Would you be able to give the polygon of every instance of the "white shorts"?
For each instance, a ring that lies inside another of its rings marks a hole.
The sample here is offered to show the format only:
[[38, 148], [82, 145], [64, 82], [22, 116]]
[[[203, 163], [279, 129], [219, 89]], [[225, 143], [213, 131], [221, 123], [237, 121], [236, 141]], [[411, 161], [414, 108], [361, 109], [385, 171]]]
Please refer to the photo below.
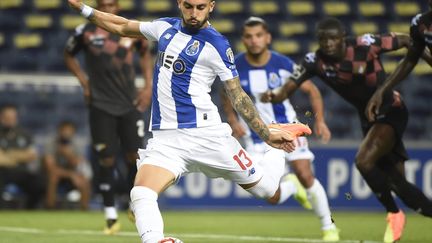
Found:
[[[308, 160], [312, 162], [314, 159], [314, 154], [309, 150], [307, 138], [305, 137], [298, 137], [295, 141], [296, 149], [292, 152], [288, 153], [284, 152], [285, 161], [289, 162], [297, 160]], [[261, 160], [268, 151], [273, 149], [278, 150], [271, 147], [264, 142], [260, 143], [253, 143], [251, 139], [245, 139], [245, 144], [246, 150], [256, 158], [257, 161]]]
[[264, 175], [261, 166], [244, 150], [236, 139], [231, 136], [232, 131], [228, 124], [225, 123], [208, 127], [171, 130], [161, 130], [153, 131], [153, 138], [149, 140], [146, 149], [138, 149], [139, 158], [137, 161], [138, 168], [144, 164], [149, 164], [158, 166], [166, 169], [170, 171], [175, 175], [177, 179], [185, 173], [194, 172], [202, 172], [209, 177], [214, 178], [219, 177], [230, 180], [238, 184], [249, 184], [257, 181]]

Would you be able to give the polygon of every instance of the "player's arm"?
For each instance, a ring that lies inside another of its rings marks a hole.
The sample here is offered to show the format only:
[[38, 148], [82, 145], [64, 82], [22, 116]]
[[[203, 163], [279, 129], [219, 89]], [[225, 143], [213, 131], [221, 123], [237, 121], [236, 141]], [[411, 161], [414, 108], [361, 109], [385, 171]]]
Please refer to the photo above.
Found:
[[231, 102], [232, 106], [237, 112], [246, 122], [262, 139], [264, 141], [268, 142], [270, 134], [269, 130], [266, 124], [262, 120], [259, 115], [252, 101], [249, 96], [245, 93], [240, 84], [239, 77], [234, 78], [224, 82], [224, 86], [226, 93], [228, 97]]
[[230, 125], [233, 131], [233, 136], [237, 138], [239, 138], [245, 135], [245, 129], [241, 124], [238, 119], [237, 114], [233, 108], [233, 107], [224, 89], [223, 88], [220, 92], [221, 101], [222, 103], [222, 107], [227, 119], [228, 124]]
[[83, 3], [79, 0], [68, 0], [70, 6], [74, 9], [79, 12], [86, 17], [93, 23], [109, 32], [123, 36], [134, 37], [142, 37], [139, 27], [139, 21], [131, 20], [112, 14], [99, 11], [88, 6]]
[[403, 60], [399, 63], [394, 72], [390, 74], [382, 85], [376, 90], [374, 94], [369, 101], [365, 111], [367, 117], [369, 121], [374, 121], [377, 114], [379, 114], [379, 110], [382, 104], [383, 98], [385, 93], [391, 90], [398, 84], [407, 77], [414, 68], [416, 66], [417, 62], [421, 55], [421, 52], [415, 59], [407, 58], [413, 52], [409, 50], [413, 48], [412, 46], [408, 51], [407, 56], [403, 58]]
[[295, 147], [293, 142], [293, 138], [285, 133], [277, 132], [270, 132], [269, 128], [263, 121], [260, 117], [252, 101], [248, 95], [244, 91], [241, 87], [239, 77], [234, 77], [234, 78], [224, 81], [224, 87], [227, 95], [231, 102], [233, 107], [237, 112], [246, 122], [251, 129], [264, 141], [268, 144], [276, 148], [282, 149], [288, 152], [294, 151]]
[[302, 83], [309, 79], [313, 76], [307, 70], [305, 66], [303, 61], [303, 64], [294, 66], [293, 74], [289, 78], [287, 82], [283, 85], [275, 89], [265, 92], [261, 97], [261, 101], [264, 102], [280, 103], [289, 97], [300, 87]]
[[140, 53], [139, 63], [141, 68], [144, 80], [144, 88], [143, 88], [138, 91], [137, 98], [134, 103], [139, 111], [143, 112], [149, 107], [151, 100], [152, 95], [153, 79], [153, 64], [149, 46], [145, 46], [143, 50]]
[[[409, 45], [408, 50], [406, 55], [398, 65], [393, 73], [389, 75], [382, 85], [376, 90], [374, 94], [369, 101], [365, 111], [365, 114], [370, 122], [375, 120], [375, 115], [379, 113], [379, 110], [381, 106], [384, 94], [392, 89], [403, 80], [407, 77], [409, 73], [413, 70], [417, 63], [420, 58], [425, 55], [425, 44], [424, 40], [421, 36], [418, 29], [418, 21], [421, 15], [417, 15], [417, 16], [413, 18], [411, 27], [410, 32], [411, 41]], [[424, 59], [429, 63], [428, 58]]]
[[27, 147], [29, 148], [21, 149], [9, 149], [5, 151], [4, 152], [4, 156], [5, 156], [12, 161], [14, 161], [17, 163], [28, 163], [32, 162], [36, 160], [38, 155], [36, 149], [32, 147]]
[[89, 104], [91, 95], [90, 92], [89, 81], [84, 71], [81, 67], [78, 61], [73, 54], [65, 50], [64, 53], [64, 58], [65, 64], [68, 69], [78, 80], [83, 89], [84, 98], [86, 103]]
[[325, 121], [324, 114], [324, 109], [323, 100], [321, 94], [319, 90], [313, 82], [309, 80], [307, 80], [300, 85], [300, 90], [307, 94], [309, 98], [312, 108], [315, 119], [314, 129], [316, 134], [320, 137], [323, 143], [327, 143], [331, 138], [331, 134]]

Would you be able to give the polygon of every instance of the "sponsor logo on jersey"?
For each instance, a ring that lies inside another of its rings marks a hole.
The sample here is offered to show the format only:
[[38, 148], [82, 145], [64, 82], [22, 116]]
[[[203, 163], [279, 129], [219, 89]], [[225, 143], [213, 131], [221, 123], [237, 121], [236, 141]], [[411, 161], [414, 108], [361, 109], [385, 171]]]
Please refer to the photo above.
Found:
[[309, 52], [311, 53], [306, 54], [305, 59], [306, 62], [310, 63], [314, 63], [316, 59], [316, 54], [313, 52]]
[[195, 55], [199, 52], [200, 42], [196, 40], [186, 48], [186, 54], [189, 56], [193, 56]]
[[162, 67], [162, 66], [170, 70], [171, 70], [176, 74], [182, 74], [185, 72], [186, 68], [186, 64], [181, 58], [177, 58], [175, 61], [173, 55], [166, 54], [165, 52], [159, 52], [157, 56], [156, 63], [156, 64], [158, 67]]
[[370, 34], [366, 34], [361, 37], [361, 42], [366, 45], [369, 46], [374, 43], [376, 42], [374, 35]]
[[175, 60], [172, 66], [173, 70], [175, 74], [182, 74], [184, 73], [186, 69], [186, 65], [184, 61], [180, 58], [176, 59], [178, 60]]

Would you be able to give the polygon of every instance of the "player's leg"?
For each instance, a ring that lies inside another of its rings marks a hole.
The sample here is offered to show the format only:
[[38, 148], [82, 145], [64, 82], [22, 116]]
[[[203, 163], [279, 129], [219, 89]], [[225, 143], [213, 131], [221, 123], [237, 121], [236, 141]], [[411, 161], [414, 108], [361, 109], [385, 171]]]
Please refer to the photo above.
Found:
[[161, 167], [149, 164], [145, 164], [139, 167], [136, 177], [135, 184], [130, 193], [132, 210], [133, 210], [135, 217], [135, 221], [136, 227], [143, 243], [154, 243], [164, 238], [163, 230], [164, 228], [163, 219], [157, 203], [158, 195], [166, 189], [169, 185], [173, 183], [176, 177], [171, 171]]
[[313, 153], [309, 150], [307, 140], [305, 137], [298, 137], [296, 145], [296, 150], [291, 153], [286, 153], [287, 160], [290, 161], [291, 168], [306, 191], [309, 200], [315, 213], [320, 220], [323, 233], [323, 240], [328, 241], [339, 241], [339, 233], [332, 219], [331, 213], [326, 192], [318, 179], [315, 178], [311, 165], [311, 161], [313, 161], [314, 157]]
[[[136, 227], [143, 243], [156, 243], [164, 238], [163, 231], [163, 220], [157, 202], [158, 195], [162, 192], [180, 176], [187, 171], [184, 158], [190, 150], [185, 138], [180, 133], [175, 130], [168, 130], [164, 131], [153, 131], [153, 138], [149, 140], [147, 147], [138, 151], [139, 157], [137, 163], [138, 171], [135, 180], [135, 184], [131, 191], [131, 207], [134, 213]], [[181, 147], [177, 146], [182, 143]]]
[[391, 152], [395, 144], [396, 138], [394, 130], [390, 125], [382, 123], [375, 123], [369, 130], [366, 136], [363, 140], [356, 155], [356, 166], [369, 186], [383, 206], [386, 208], [387, 212], [397, 213], [399, 209], [394, 200], [391, 194], [391, 189], [388, 182], [388, 177], [385, 172], [378, 167], [377, 164], [380, 158]]
[[80, 200], [80, 206], [81, 210], [87, 210], [88, 208], [90, 198], [91, 188], [89, 180], [82, 175], [76, 172], [72, 172], [73, 175], [71, 177], [71, 182], [75, 188], [79, 191], [81, 195]]
[[[257, 161], [260, 166], [266, 175], [270, 175], [274, 178], [280, 178], [284, 175], [285, 171], [285, 156], [284, 151], [273, 148], [269, 146], [263, 142], [259, 143], [255, 143], [250, 139], [245, 139], [246, 149], [250, 157], [253, 161]], [[279, 188], [275, 195], [267, 200], [270, 204], [278, 204], [282, 203], [287, 200], [282, 200], [282, 195], [290, 194], [289, 195], [297, 192], [297, 187], [291, 182], [286, 183], [285, 181], [280, 185], [284, 185], [280, 188]], [[306, 199], [306, 192], [305, 197]]]
[[[295, 168], [294, 169], [292, 163], [289, 164], [294, 171], [294, 174], [289, 174], [282, 179], [281, 185], [281, 198], [280, 203], [285, 202], [292, 194], [294, 197], [304, 208], [308, 209], [312, 209], [312, 206], [308, 198], [308, 195], [305, 188], [310, 188], [313, 184], [315, 179], [312, 173], [312, 169], [310, 167], [310, 163], [314, 158], [313, 153], [309, 150], [308, 145], [307, 139], [304, 137], [298, 137], [295, 141], [296, 147], [294, 151], [290, 153], [284, 153], [286, 161], [290, 162], [295, 161], [300, 161], [294, 164]], [[285, 193], [283, 188], [287, 185], [292, 185], [297, 189], [294, 191], [286, 191]], [[307, 163], [302, 163], [303, 160]]]
[[104, 230], [105, 234], [115, 234], [120, 228], [118, 221], [118, 214], [115, 205], [114, 176], [114, 171], [116, 147], [118, 141], [117, 130], [117, 121], [116, 117], [94, 107], [90, 107], [89, 111], [90, 126], [92, 141], [92, 146], [98, 158], [99, 172], [99, 189], [102, 195], [106, 222], [106, 226]]
[[137, 168], [136, 165], [138, 157], [138, 153], [137, 152], [139, 148], [143, 148], [143, 141], [145, 133], [144, 126], [144, 122], [142, 118], [142, 114], [137, 111], [138, 110], [134, 110], [126, 114], [121, 117], [119, 123], [119, 134], [122, 148], [125, 153], [128, 171], [127, 179], [129, 191], [134, 186], [135, 176], [137, 172]]
[[56, 207], [57, 197], [57, 187], [60, 179], [59, 175], [56, 170], [57, 166], [54, 157], [50, 156], [43, 158], [43, 164], [46, 172], [47, 182], [46, 187], [45, 204], [47, 208], [51, 209]]
[[[386, 156], [392, 163], [386, 163], [382, 165], [379, 165], [386, 173], [388, 175], [392, 191], [394, 191], [396, 194], [404, 203], [406, 205], [415, 211], [423, 215], [428, 217], [432, 217], [432, 201], [430, 201], [420, 189], [406, 179], [405, 175], [401, 173], [400, 167], [404, 166], [404, 161], [397, 158], [397, 156]], [[396, 159], [396, 162], [393, 161]]]

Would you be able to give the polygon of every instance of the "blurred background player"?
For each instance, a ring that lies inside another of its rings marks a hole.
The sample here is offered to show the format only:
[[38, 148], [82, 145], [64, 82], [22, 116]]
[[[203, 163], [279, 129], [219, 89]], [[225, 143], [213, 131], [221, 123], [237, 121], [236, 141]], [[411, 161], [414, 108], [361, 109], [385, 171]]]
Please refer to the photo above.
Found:
[[[430, 52], [432, 45], [428, 32], [432, 26], [432, 12], [430, 9], [429, 11], [415, 16], [411, 21], [410, 34], [412, 42], [408, 49], [406, 56], [404, 57], [395, 70], [386, 80], [383, 84], [375, 93], [370, 100], [367, 109], [367, 113], [369, 121], [374, 121], [380, 113], [380, 109], [383, 102], [384, 95], [394, 88], [399, 83], [406, 78], [416, 65], [421, 57], [423, 56], [425, 51]], [[427, 1], [432, 9], [432, 0]], [[429, 59], [425, 59], [431, 66], [432, 64]]]
[[[115, 234], [121, 226], [117, 221], [118, 216], [115, 206], [115, 192], [113, 187], [115, 158], [119, 139], [125, 155], [125, 159], [128, 164], [128, 178], [129, 188], [132, 188], [136, 170], [137, 149], [143, 146], [144, 126], [141, 112], [148, 108], [151, 99], [152, 71], [148, 43], [144, 38], [137, 39], [124, 37], [110, 33], [93, 24], [89, 23], [77, 27], [72, 37], [68, 40], [64, 56], [67, 67], [79, 80], [83, 88], [85, 99], [88, 104], [91, 134], [93, 148], [98, 157], [100, 166], [99, 175], [99, 189], [102, 193], [106, 222], [106, 227], [103, 231], [107, 234]], [[133, 62], [133, 50], [138, 50], [140, 57], [140, 65], [146, 82], [144, 89], [137, 91], [135, 84], [135, 74]], [[118, 0], [97, 0], [97, 9], [112, 14], [117, 14], [119, 10]], [[86, 74], [81, 68], [75, 56], [81, 50], [85, 51]]]
[[[361, 174], [375, 195], [387, 211], [387, 226], [384, 237], [384, 242], [393, 242], [399, 240], [402, 234], [405, 222], [405, 215], [398, 207], [391, 193], [393, 191], [399, 196], [406, 205], [425, 216], [432, 217], [432, 204], [420, 189], [406, 180], [404, 173], [404, 163], [408, 158], [402, 139], [408, 118], [408, 113], [404, 103], [399, 93], [391, 90], [386, 94], [383, 109], [375, 121], [369, 122], [365, 114], [366, 105], [378, 86], [385, 78], [385, 73], [380, 60], [380, 54], [409, 46], [410, 40], [408, 35], [396, 33], [379, 35], [366, 34], [358, 37], [346, 37], [344, 28], [340, 21], [334, 18], [328, 18], [321, 21], [317, 24], [316, 32], [320, 48], [314, 53], [308, 53], [299, 67], [295, 71], [288, 82], [281, 88], [263, 96], [264, 100], [268, 99], [274, 102], [280, 102], [288, 97], [305, 81], [314, 76], [318, 77], [358, 110], [361, 122], [364, 138], [358, 150], [355, 160], [356, 165]], [[424, 58], [431, 58], [427, 54]]]
[[73, 189], [77, 189], [80, 194], [80, 208], [84, 210], [88, 209], [91, 190], [90, 182], [91, 176], [91, 169], [87, 161], [85, 160], [84, 155], [75, 137], [76, 129], [75, 125], [70, 122], [67, 121], [59, 123], [57, 131], [57, 136], [46, 145], [43, 157], [43, 162], [47, 176], [46, 205], [49, 208], [56, 208], [58, 188], [60, 186], [69, 192]]
[[38, 153], [32, 139], [31, 135], [22, 129], [19, 125], [17, 108], [13, 105], [5, 105], [0, 108], [0, 193], [3, 192], [5, 185], [10, 184], [16, 185], [25, 195], [26, 199], [24, 208], [31, 209], [38, 207], [44, 195], [44, 191], [45, 187], [44, 182], [39, 170], [38, 159]]
[[[280, 185], [281, 195], [279, 201], [269, 201], [274, 204], [280, 204], [284, 202], [293, 194], [302, 206], [308, 209], [313, 208], [321, 222], [324, 241], [339, 241], [339, 234], [332, 220], [326, 193], [322, 185], [314, 176], [311, 166], [314, 156], [308, 147], [308, 140], [304, 137], [300, 137], [295, 141], [296, 145], [295, 151], [288, 153], [281, 151], [273, 153], [274, 157], [264, 155], [273, 149], [261, 140], [258, 135], [248, 128], [243, 119], [238, 119], [228, 99], [224, 97], [222, 99], [227, 118], [235, 137], [242, 138], [245, 143], [246, 149], [256, 160], [264, 162], [262, 166], [278, 176], [285, 171], [285, 161], [288, 161], [296, 176], [290, 174], [283, 178]], [[297, 122], [296, 112], [288, 100], [278, 104], [261, 103], [260, 98], [261, 94], [269, 88], [273, 89], [281, 86], [293, 72], [295, 64], [291, 59], [268, 49], [272, 38], [266, 22], [262, 18], [251, 17], [245, 21], [242, 30], [242, 40], [247, 52], [238, 55], [235, 60], [241, 82], [242, 87], [251, 98], [264, 121], [268, 124], [273, 122], [280, 123], [290, 123]], [[327, 143], [331, 135], [324, 120], [322, 99], [319, 90], [311, 81], [306, 81], [299, 88], [309, 96], [315, 114], [315, 134], [320, 135], [323, 142]]]
[[234, 56], [228, 41], [208, 23], [208, 19], [215, 6], [215, 0], [181, 0], [177, 1], [181, 14], [181, 18], [164, 18], [149, 22], [141, 22], [127, 19], [95, 10], [77, 0], [69, 0], [69, 5], [94, 23], [112, 32], [128, 36], [136, 36], [143, 35], [150, 40], [158, 42], [158, 57], [155, 73], [155, 96], [152, 102], [152, 123], [153, 137], [149, 142], [146, 150], [139, 150], [138, 171], [134, 187], [131, 191], [132, 204], [136, 219], [136, 227], [143, 243], [165, 242], [163, 220], [157, 203], [158, 195], [186, 173], [200, 171], [211, 177], [222, 177], [233, 181], [258, 198], [275, 198], [279, 196], [279, 179], [265, 173], [263, 169], [251, 159], [235, 138], [231, 136], [232, 131], [227, 124], [222, 123], [217, 107], [213, 103], [209, 94], [214, 80], [218, 77], [223, 81], [227, 94], [236, 110], [262, 139], [272, 146], [293, 152], [294, 146], [293, 141], [294, 137], [285, 132], [277, 131], [270, 132], [268, 126], [263, 122], [246, 93], [241, 89], [234, 61]]

